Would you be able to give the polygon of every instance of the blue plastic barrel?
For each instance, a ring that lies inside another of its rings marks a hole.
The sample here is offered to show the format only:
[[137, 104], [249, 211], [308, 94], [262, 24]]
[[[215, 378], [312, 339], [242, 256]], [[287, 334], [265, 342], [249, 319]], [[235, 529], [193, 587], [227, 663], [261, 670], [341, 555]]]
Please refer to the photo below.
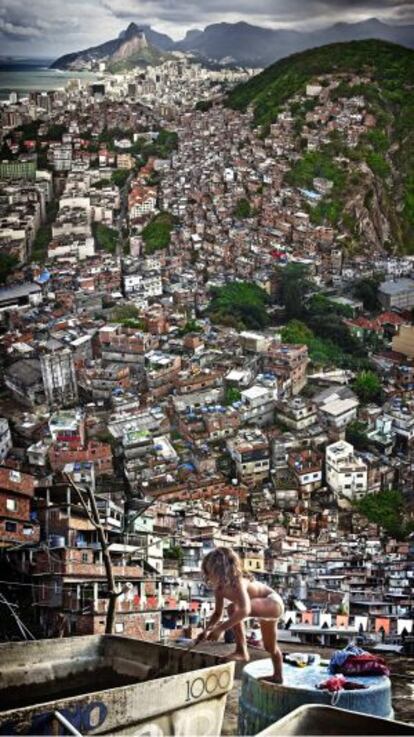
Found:
[[327, 667], [315, 665], [302, 668], [284, 664], [283, 669], [284, 684], [280, 685], [260, 680], [272, 674], [272, 664], [270, 658], [251, 662], [243, 668], [241, 693], [239, 703], [239, 719], [238, 734], [243, 735], [255, 735], [300, 706], [311, 704], [333, 705], [346, 710], [391, 719], [393, 715], [391, 700], [391, 682], [386, 676], [370, 677], [349, 677], [348, 679], [365, 685], [366, 689], [347, 691], [341, 690], [338, 695], [317, 689], [317, 685], [331, 677]]

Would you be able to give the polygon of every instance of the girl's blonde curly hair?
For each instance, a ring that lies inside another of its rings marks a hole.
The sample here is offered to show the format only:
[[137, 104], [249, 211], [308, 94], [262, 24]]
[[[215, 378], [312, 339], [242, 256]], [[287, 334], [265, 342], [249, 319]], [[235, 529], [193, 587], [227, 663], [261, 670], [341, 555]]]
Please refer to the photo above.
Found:
[[234, 585], [239, 579], [243, 577], [242, 565], [239, 556], [229, 548], [225, 547], [217, 547], [205, 556], [202, 563], [202, 572], [207, 584], [213, 580], [220, 581], [221, 585], [229, 584]]

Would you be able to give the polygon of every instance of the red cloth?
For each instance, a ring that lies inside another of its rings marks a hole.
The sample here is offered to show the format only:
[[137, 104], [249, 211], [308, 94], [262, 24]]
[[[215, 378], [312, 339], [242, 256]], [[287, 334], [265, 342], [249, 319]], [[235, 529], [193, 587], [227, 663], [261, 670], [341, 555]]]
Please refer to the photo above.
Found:
[[318, 689], [323, 690], [327, 690], [332, 693], [337, 692], [343, 689], [346, 690], [354, 690], [363, 689], [367, 687], [362, 684], [354, 682], [348, 681], [341, 675], [337, 676], [333, 676], [328, 679], [317, 686]]
[[361, 655], [350, 655], [344, 663], [341, 669], [345, 675], [383, 675], [388, 676], [390, 675], [390, 671], [381, 657], [368, 653]]

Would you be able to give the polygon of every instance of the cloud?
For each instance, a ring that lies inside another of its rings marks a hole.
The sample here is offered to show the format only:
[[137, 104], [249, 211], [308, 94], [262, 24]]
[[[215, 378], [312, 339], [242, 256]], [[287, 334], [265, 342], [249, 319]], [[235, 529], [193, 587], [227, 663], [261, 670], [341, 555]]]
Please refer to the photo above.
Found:
[[129, 21], [151, 25], [161, 31], [169, 33], [176, 39], [181, 38], [189, 28], [204, 27], [210, 23], [243, 21], [262, 26], [302, 29], [316, 28], [340, 21], [357, 21], [375, 16], [386, 21], [405, 24], [414, 22], [414, 6], [412, 2], [399, 2], [395, 0], [254, 0], [192, 0], [71, 0], [70, 5], [63, 0], [0, 0], [0, 41], [3, 53], [22, 53], [50, 56], [91, 46], [116, 37]]
[[414, 17], [413, 6], [394, 0], [257, 0], [253, 3], [249, 0], [210, 0], [202, 3], [198, 0], [113, 0], [101, 0], [102, 7], [112, 13], [114, 17], [150, 23], [167, 23], [179, 29], [180, 25], [186, 27], [193, 25], [200, 26], [219, 21], [235, 22], [240, 20], [267, 25], [274, 27], [322, 25], [343, 20], [354, 21], [374, 16], [397, 20], [405, 7], [403, 17]]
[[114, 26], [122, 27], [122, 23], [117, 21], [108, 11], [104, 11], [99, 0], [71, 0], [70, 6], [63, 0], [32, 0], [32, 4], [26, 0], [0, 0], [0, 42], [3, 53], [13, 53], [41, 54], [46, 57], [60, 53], [62, 49], [70, 51], [107, 40], [117, 34], [114, 30]]

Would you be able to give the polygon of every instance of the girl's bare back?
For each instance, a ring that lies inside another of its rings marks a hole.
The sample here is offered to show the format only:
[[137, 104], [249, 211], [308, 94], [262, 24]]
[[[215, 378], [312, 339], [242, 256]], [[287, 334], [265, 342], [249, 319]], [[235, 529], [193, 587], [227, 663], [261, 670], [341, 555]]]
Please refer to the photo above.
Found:
[[[274, 591], [268, 585], [252, 580], [245, 578], [241, 578], [241, 585], [245, 590], [250, 600], [266, 598]], [[233, 602], [237, 601], [238, 593], [233, 586], [229, 585], [223, 586], [222, 591], [223, 597]]]

